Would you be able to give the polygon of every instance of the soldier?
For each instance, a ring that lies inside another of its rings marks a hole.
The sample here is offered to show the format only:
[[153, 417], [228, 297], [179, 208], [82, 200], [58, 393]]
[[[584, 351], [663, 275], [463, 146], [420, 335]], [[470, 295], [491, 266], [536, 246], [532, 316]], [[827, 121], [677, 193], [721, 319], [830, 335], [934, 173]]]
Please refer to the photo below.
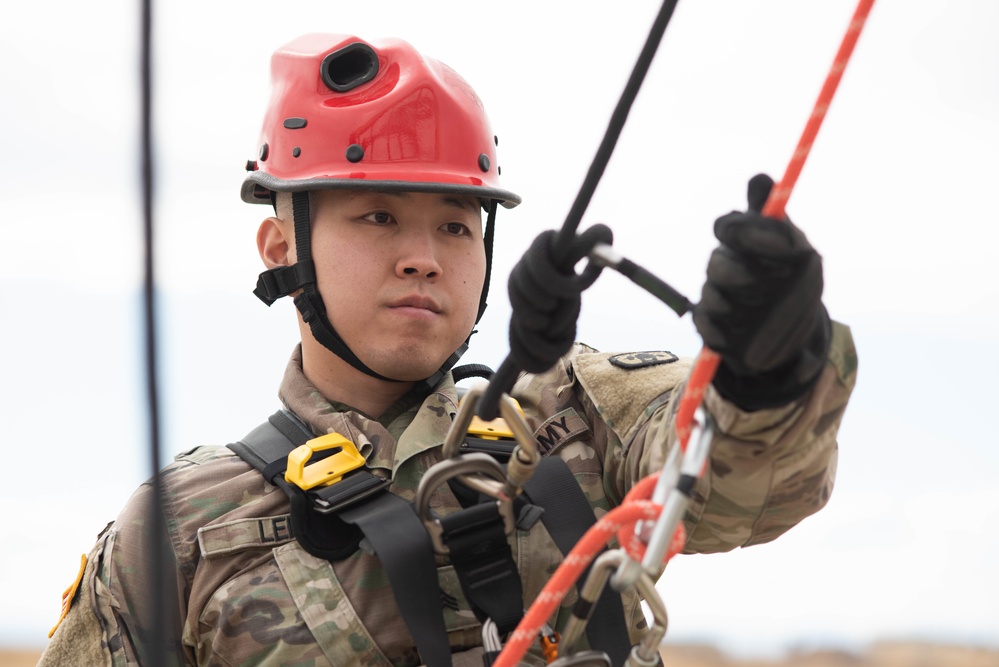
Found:
[[[255, 292], [268, 304], [282, 295], [294, 295], [301, 335], [278, 392], [288, 424], [302, 424], [310, 437], [339, 433], [341, 453], [357, 449], [376, 498], [412, 500], [423, 475], [442, 459], [442, 445], [460, 401], [451, 372], [484, 308], [489, 282], [492, 230], [498, 206], [513, 208], [521, 200], [499, 186], [495, 140], [476, 94], [456, 72], [398, 40], [366, 41], [347, 35], [306, 35], [275, 51], [272, 62], [273, 92], [256, 155], [242, 189], [242, 200], [275, 207], [256, 233], [265, 270]], [[411, 555], [412, 571], [398, 570], [392, 544], [424, 543], [404, 535], [409, 505], [390, 522], [365, 524], [368, 499], [348, 498], [344, 509], [316, 520], [315, 497], [228, 447], [199, 447], [177, 457], [161, 476], [172, 571], [170, 600], [154, 599], [145, 558], [150, 542], [151, 487], [143, 484], [98, 539], [40, 664], [147, 664], [156, 653], [169, 665], [481, 665], [483, 609], [504, 592], [495, 588], [474, 601], [457, 554]], [[833, 485], [839, 425], [855, 380], [856, 357], [848, 328], [830, 320], [821, 302], [822, 276], [820, 257], [793, 225], [759, 216], [771, 182], [759, 177], [750, 183], [750, 210], [721, 217], [714, 228], [721, 244], [712, 256], [695, 322], [707, 345], [722, 353], [723, 363], [704, 401], [717, 424], [709, 469], [699, 483], [686, 518], [687, 552], [718, 552], [770, 541], [825, 504]], [[634, 482], [659, 469], [675, 444], [674, 415], [690, 362], [670, 354], [609, 354], [577, 343], [548, 370], [521, 376], [512, 392], [541, 443], [545, 459], [564, 461], [597, 516], [619, 503]], [[518, 576], [514, 606], [528, 606], [563, 558], [552, 527], [521, 511], [515, 534], [500, 537]], [[617, 608], [634, 642], [645, 625], [638, 598], [629, 591]], [[459, 493], [444, 486], [429, 496], [434, 517], [460, 515]], [[154, 605], [166, 605], [167, 628], [151, 628]], [[566, 622], [571, 595], [551, 623], [557, 630]], [[440, 594], [420, 601], [412, 586]], [[539, 651], [524, 658], [543, 665]]]

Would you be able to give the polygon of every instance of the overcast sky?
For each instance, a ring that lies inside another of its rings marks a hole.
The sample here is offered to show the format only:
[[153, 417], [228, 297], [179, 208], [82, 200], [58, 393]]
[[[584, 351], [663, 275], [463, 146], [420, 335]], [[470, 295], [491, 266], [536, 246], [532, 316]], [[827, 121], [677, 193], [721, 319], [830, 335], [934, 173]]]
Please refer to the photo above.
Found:
[[[671, 618], [667, 641], [711, 641], [733, 653], [775, 652], [801, 645], [859, 646], [878, 639], [915, 638], [999, 645], [999, 544], [999, 442], [993, 432], [999, 293], [995, 191], [999, 177], [999, 5], [989, 0], [878, 0], [787, 210], [824, 257], [827, 307], [834, 318], [851, 325], [860, 354], [859, 383], [841, 429], [838, 486], [827, 508], [772, 544], [720, 555], [677, 557], [659, 584]], [[156, 235], [161, 314], [164, 437], [167, 453], [238, 439], [275, 409], [277, 384], [297, 335], [289, 302], [265, 309], [250, 293], [260, 268], [253, 237], [264, 210], [238, 200], [244, 162], [254, 156], [268, 90], [270, 53], [301, 33], [316, 31], [401, 37], [460, 71], [482, 97], [497, 135], [505, 187], [524, 196], [523, 206], [500, 214], [491, 304], [465, 360], [497, 365], [507, 354], [505, 274], [539, 231], [561, 227], [659, 5], [655, 2], [282, 2], [160, 2], [155, 16]], [[138, 188], [138, 14], [132, 2], [74, 3], [24, 3], [0, 37], [3, 215], [0, 273], [0, 438], [9, 470], [0, 493], [0, 509], [12, 525], [0, 563], [0, 644], [42, 646], [82, 554], [148, 473], [139, 300], [141, 242]], [[746, 179], [760, 171], [781, 176], [856, 4], [851, 0], [684, 0], [678, 8], [583, 226], [603, 221], [614, 229], [615, 247], [696, 300], [713, 240], [711, 221], [743, 203]], [[603, 350], [664, 349], [691, 356], [701, 347], [695, 329], [619, 276], [606, 273], [584, 297], [578, 337]]]

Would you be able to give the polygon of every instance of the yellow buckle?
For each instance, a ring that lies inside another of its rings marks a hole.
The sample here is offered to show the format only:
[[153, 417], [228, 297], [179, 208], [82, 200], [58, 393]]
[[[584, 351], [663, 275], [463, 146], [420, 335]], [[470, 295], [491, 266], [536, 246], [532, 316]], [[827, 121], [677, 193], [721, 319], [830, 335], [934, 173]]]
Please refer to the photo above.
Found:
[[[513, 439], [515, 438], [514, 434], [508, 425], [505, 419], [498, 417], [488, 422], [483, 420], [477, 416], [473, 416], [467, 428], [467, 434], [480, 438], [490, 440]], [[511, 397], [511, 399], [522, 417], [524, 413], [519, 403]]]
[[[365, 465], [365, 460], [352, 442], [337, 433], [330, 433], [313, 439], [298, 447], [289, 454], [285, 479], [288, 483], [293, 484], [305, 491], [317, 486], [328, 486], [340, 481], [344, 475]], [[315, 453], [331, 449], [340, 447], [341, 451], [310, 465], [306, 465]]]

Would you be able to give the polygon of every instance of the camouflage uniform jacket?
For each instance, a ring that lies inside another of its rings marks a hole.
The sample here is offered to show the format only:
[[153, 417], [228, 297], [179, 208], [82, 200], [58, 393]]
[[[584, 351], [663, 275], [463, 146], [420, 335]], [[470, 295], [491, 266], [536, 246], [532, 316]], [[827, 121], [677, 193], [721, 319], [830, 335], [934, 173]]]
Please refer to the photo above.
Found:
[[[165, 664], [235, 666], [273, 664], [305, 666], [414, 665], [421, 663], [377, 557], [361, 551], [334, 563], [308, 555], [290, 533], [288, 497], [225, 447], [202, 447], [179, 456], [164, 471], [164, 504], [176, 570], [176, 600], [167, 600], [176, 648]], [[745, 413], [709, 389], [705, 401], [718, 423], [710, 464], [685, 518], [688, 552], [715, 552], [770, 541], [825, 504], [832, 489], [837, 449], [836, 434], [855, 379], [856, 357], [848, 328], [836, 323], [828, 364], [814, 389], [800, 400], [777, 409]], [[621, 500], [633, 483], [661, 467], [674, 441], [673, 414], [691, 363], [666, 353], [608, 354], [578, 344], [557, 366], [542, 375], [522, 377], [514, 391], [546, 455], [564, 458], [599, 516]], [[139, 488], [116, 521], [101, 535], [91, 555], [75, 604], [56, 632], [40, 664], [136, 665], [147, 662], [146, 632], [151, 616], [150, 582], [142, 569], [149, 484]], [[423, 473], [441, 458], [441, 446], [456, 410], [457, 392], [449, 375], [429, 395], [409, 396], [378, 421], [326, 401], [304, 377], [298, 351], [289, 363], [280, 391], [281, 401], [319, 435], [335, 431], [356, 443], [373, 472], [393, 478], [392, 492], [411, 500]], [[439, 578], [444, 597], [458, 602], [442, 608], [456, 665], [481, 664], [481, 628], [468, 607], [453, 569], [438, 557]], [[510, 538], [523, 581], [526, 607], [535, 598], [562, 558], [541, 523]], [[625, 611], [636, 638], [645, 624], [637, 598], [625, 595]], [[459, 508], [446, 487], [436, 490], [431, 506], [441, 515]], [[570, 596], [551, 623], [562, 626], [573, 600]]]

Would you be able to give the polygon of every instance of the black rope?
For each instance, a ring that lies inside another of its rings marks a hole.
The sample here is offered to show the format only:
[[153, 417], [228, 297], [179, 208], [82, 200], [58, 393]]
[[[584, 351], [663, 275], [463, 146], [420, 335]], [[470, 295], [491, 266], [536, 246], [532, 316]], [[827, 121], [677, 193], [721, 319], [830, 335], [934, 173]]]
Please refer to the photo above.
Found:
[[[604, 135], [580, 189], [562, 227], [550, 248], [551, 258], [561, 274], [566, 275], [572, 272], [576, 261], [571, 259], [576, 232], [612, 154], [628, 116], [677, 4], [677, 0], [665, 0], [662, 5], [615, 109]], [[515, 341], [511, 337], [511, 353], [500, 365], [479, 402], [477, 412], [482, 419], [489, 420], [497, 417], [500, 397], [511, 390], [522, 368], [513, 351]], [[511, 295], [511, 303], [513, 310], [511, 318], [511, 333], [515, 326], [513, 322], [521, 316], [513, 304]], [[575, 333], [575, 321], [571, 329]], [[584, 275], [591, 269], [588, 265]]]
[[568, 251], [574, 235], [608, 163], [624, 126], [631, 108], [642, 84], [677, 4], [677, 0], [666, 0], [661, 7], [612, 116], [604, 136], [576, 198], [559, 233], [556, 249], [556, 259], [562, 259]]
[[613, 268], [661, 301], [681, 317], [694, 309], [695, 304], [670, 285], [643, 267], [626, 258], [622, 258]]
[[149, 499], [151, 523], [149, 536], [152, 548], [147, 556], [147, 566], [151, 574], [152, 589], [149, 594], [160, 603], [152, 604], [151, 636], [146, 638], [151, 649], [145, 657], [150, 667], [162, 667], [166, 658], [163, 637], [167, 619], [165, 602], [168, 598], [164, 573], [166, 565], [165, 521], [161, 504], [162, 482], [160, 471], [160, 432], [156, 337], [153, 220], [153, 180], [151, 51], [152, 45], [151, 25], [152, 19], [151, 0], [143, 0], [141, 14], [141, 71], [141, 175], [145, 270], [144, 277], [144, 314], [147, 386], [152, 494]]

